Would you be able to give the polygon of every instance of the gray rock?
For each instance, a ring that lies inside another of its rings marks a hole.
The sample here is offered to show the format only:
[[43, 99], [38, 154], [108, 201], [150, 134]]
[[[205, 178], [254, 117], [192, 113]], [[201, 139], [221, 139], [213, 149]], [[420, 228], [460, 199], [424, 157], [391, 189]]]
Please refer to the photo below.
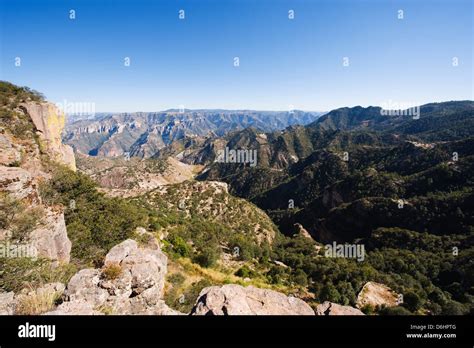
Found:
[[0, 315], [13, 315], [15, 310], [15, 305], [14, 292], [10, 292], [2, 293], [0, 291]]
[[[151, 247], [139, 247], [134, 240], [126, 240], [111, 249], [105, 258], [104, 269], [83, 269], [71, 278], [66, 291], [66, 301], [57, 308], [56, 313], [79, 314], [92, 309], [110, 314], [153, 314], [157, 315], [180, 314], [167, 306], [161, 299], [167, 270], [167, 257], [162, 252], [158, 244], [151, 244]], [[111, 279], [105, 275], [107, 267], [119, 267], [119, 272]], [[72, 302], [79, 302], [73, 306]]]
[[326, 301], [316, 307], [316, 315], [364, 315], [364, 313], [357, 309], [349, 306], [345, 306], [337, 304], [327, 301]]
[[83, 300], [77, 300], [79, 301], [67, 302], [62, 303], [59, 307], [52, 311], [46, 313], [43, 315], [102, 315], [105, 313], [98, 311], [100, 310], [95, 310], [91, 303]]
[[19, 150], [14, 146], [11, 137], [5, 134], [0, 134], [0, 165], [7, 166], [11, 165], [17, 162], [21, 161], [21, 154]]
[[0, 190], [5, 191], [10, 194], [17, 199], [32, 198], [32, 200], [35, 200], [34, 196], [38, 195], [33, 185], [32, 177], [29, 172], [24, 169], [17, 167], [10, 167], [0, 166]]
[[89, 302], [92, 307], [103, 305], [106, 301], [109, 295], [108, 290], [99, 286], [100, 280], [100, 270], [96, 269], [82, 269], [72, 277], [68, 285], [65, 293], [68, 300], [71, 302], [77, 301], [82, 302]]
[[310, 306], [300, 299], [271, 290], [255, 288], [254, 286], [244, 287], [233, 284], [220, 286], [215, 286], [209, 287], [202, 290], [194, 307], [191, 313], [193, 315], [314, 315], [314, 312]]
[[63, 212], [61, 211], [55, 211], [50, 208], [47, 208], [45, 217], [44, 217], [40, 227], [34, 230], [30, 234], [30, 243], [37, 251], [39, 257], [43, 257], [61, 263], [69, 263], [72, 244], [68, 237]]

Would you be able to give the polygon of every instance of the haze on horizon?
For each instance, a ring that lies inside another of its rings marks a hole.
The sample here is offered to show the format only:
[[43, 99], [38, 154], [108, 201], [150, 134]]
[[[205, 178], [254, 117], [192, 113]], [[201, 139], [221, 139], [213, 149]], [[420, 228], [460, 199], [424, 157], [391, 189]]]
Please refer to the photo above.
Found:
[[[408, 103], [420, 105], [432, 102], [473, 99], [473, 59], [472, 44], [473, 6], [470, 0], [403, 0], [399, 1], [301, 0], [252, 1], [248, 0], [197, 1], [183, 0], [178, 2], [138, 0], [134, 1], [80, 0], [65, 2], [50, 0], [39, 3], [32, 0], [5, 0], [1, 2], [0, 53], [0, 79], [36, 89], [53, 102], [95, 103], [95, 112], [155, 112], [183, 107], [189, 109], [260, 110], [282, 110], [326, 111], [345, 106], [380, 106], [384, 103]], [[294, 19], [289, 18], [289, 10], [294, 10]], [[75, 19], [70, 18], [71, 9], [75, 10]], [[15, 66], [17, 57], [21, 59], [21, 66]], [[180, 11], [184, 9], [184, 19], [180, 19]], [[235, 66], [235, 57], [239, 57], [239, 66]], [[123, 64], [128, 56], [130, 65]]]

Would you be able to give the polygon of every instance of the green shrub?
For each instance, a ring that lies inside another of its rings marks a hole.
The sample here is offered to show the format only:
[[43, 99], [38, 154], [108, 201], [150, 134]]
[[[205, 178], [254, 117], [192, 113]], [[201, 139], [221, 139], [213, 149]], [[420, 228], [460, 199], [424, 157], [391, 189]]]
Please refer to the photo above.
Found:
[[244, 265], [235, 272], [235, 275], [244, 278], [253, 278], [259, 275], [255, 272], [255, 271], [251, 269], [246, 265]]
[[72, 276], [77, 272], [77, 267], [72, 264], [61, 264], [58, 266], [53, 267], [50, 261], [45, 259], [39, 259], [37, 260], [29, 258], [0, 258], [0, 288], [5, 291], [12, 291], [17, 292], [26, 287], [27, 286], [37, 287], [47, 283], [58, 282], [67, 284]]
[[403, 306], [410, 310], [410, 311], [415, 312], [421, 307], [421, 300], [417, 294], [411, 291], [408, 292], [403, 295]]
[[44, 209], [41, 207], [36, 207], [30, 208], [24, 203], [19, 200], [12, 197], [5, 193], [0, 193], [0, 229], [10, 230], [12, 240], [23, 242], [27, 240], [30, 232], [37, 227], [37, 226], [44, 214]]
[[167, 280], [174, 286], [178, 286], [185, 282], [186, 277], [181, 273], [174, 273], [167, 277]]
[[208, 247], [204, 247], [201, 251], [194, 256], [193, 261], [203, 267], [212, 267], [216, 262], [219, 256], [219, 251], [215, 249], [217, 248]]
[[183, 313], [189, 313], [193, 307], [198, 297], [200, 292], [205, 288], [215, 284], [206, 279], [202, 279], [193, 283], [188, 287], [184, 289], [172, 288], [171, 291], [167, 292], [164, 296], [165, 303], [172, 308], [179, 311]]
[[398, 315], [412, 315], [412, 313], [404, 307], [398, 306], [394, 306], [396, 307], [385, 307], [381, 309], [378, 313], [381, 315], [395, 316]]
[[[136, 228], [147, 224], [148, 214], [147, 210], [129, 201], [119, 198], [110, 198], [97, 191], [96, 184], [84, 174], [74, 172], [64, 167], [58, 166], [53, 166], [53, 176], [51, 180], [41, 185], [40, 190], [43, 200], [49, 204], [60, 204], [66, 207], [65, 218], [69, 237], [72, 243], [71, 255], [76, 262], [83, 264], [93, 264], [99, 266], [106, 254], [113, 246], [134, 235]], [[70, 207], [73, 200], [75, 205]]]
[[172, 245], [172, 252], [173, 252], [180, 256], [185, 257], [189, 257], [192, 253], [191, 247], [189, 246], [183, 238], [177, 235], [173, 235], [168, 239], [169, 241]]

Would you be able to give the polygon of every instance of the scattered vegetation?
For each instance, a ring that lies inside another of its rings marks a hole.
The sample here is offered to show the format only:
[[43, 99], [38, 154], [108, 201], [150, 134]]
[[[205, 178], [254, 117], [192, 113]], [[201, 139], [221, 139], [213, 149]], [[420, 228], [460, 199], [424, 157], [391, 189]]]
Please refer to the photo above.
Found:
[[66, 284], [79, 268], [73, 264], [61, 264], [57, 267], [53, 267], [50, 261], [45, 259], [19, 258], [0, 258], [0, 288], [7, 292], [12, 291], [17, 292], [26, 287], [36, 288], [48, 283], [59, 282]]
[[25, 203], [3, 192], [0, 192], [0, 229], [9, 230], [11, 233], [10, 238], [12, 241], [25, 242], [30, 232], [34, 230], [38, 225], [44, 213], [43, 208], [39, 206], [31, 208]]
[[59, 204], [65, 207], [65, 217], [69, 237], [72, 242], [72, 250], [71, 254], [73, 261], [79, 264], [100, 266], [107, 252], [115, 245], [132, 236], [137, 227], [147, 224], [148, 216], [146, 210], [127, 200], [119, 198], [110, 198], [99, 192], [95, 183], [84, 174], [74, 172], [64, 167], [54, 166], [52, 170], [53, 178], [42, 184], [40, 190], [43, 201], [50, 205]]

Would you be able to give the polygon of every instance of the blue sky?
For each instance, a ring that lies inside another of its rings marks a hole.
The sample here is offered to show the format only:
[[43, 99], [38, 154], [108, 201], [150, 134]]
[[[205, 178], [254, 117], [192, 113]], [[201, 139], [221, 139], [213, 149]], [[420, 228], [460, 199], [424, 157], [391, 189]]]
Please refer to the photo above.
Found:
[[[377, 105], [388, 101], [421, 103], [450, 100], [473, 99], [473, 0], [176, 0], [1, 0], [0, 58], [0, 79], [31, 87], [43, 93], [53, 102], [94, 102], [98, 111], [155, 111], [178, 107], [274, 110], [287, 110], [290, 105], [301, 110], [328, 110], [342, 106]], [[70, 9], [76, 10], [76, 20], [69, 20]], [[185, 20], [178, 19], [179, 9], [185, 10]], [[288, 10], [295, 10], [295, 19], [288, 19]], [[397, 19], [399, 9], [404, 10], [404, 20]], [[15, 57], [21, 57], [21, 67], [15, 67]], [[234, 57], [240, 57], [240, 67], [234, 67]], [[124, 66], [124, 57], [130, 57], [130, 67]], [[349, 57], [349, 66], [343, 67], [343, 57]], [[459, 64], [455, 68], [452, 63], [453, 57], [457, 57]]]

